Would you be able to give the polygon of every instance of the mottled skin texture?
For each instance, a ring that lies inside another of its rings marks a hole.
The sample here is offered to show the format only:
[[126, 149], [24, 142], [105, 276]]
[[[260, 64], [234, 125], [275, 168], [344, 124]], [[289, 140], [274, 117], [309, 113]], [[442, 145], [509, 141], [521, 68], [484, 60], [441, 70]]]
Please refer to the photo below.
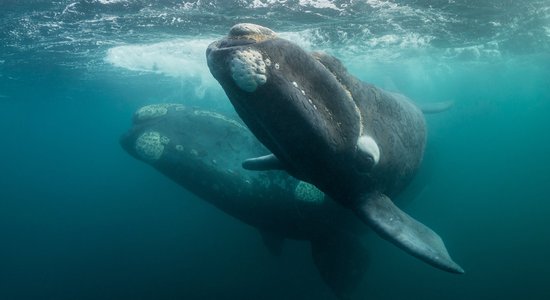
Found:
[[[251, 155], [259, 155], [267, 151], [244, 126], [233, 120], [214, 117], [222, 115], [191, 108], [177, 110], [173, 107], [163, 116], [143, 121], [134, 120], [134, 127], [120, 140], [124, 149], [138, 159], [145, 161], [187, 189], [231, 215], [256, 227], [285, 232], [286, 236], [300, 239], [311, 236], [310, 232], [322, 226], [322, 203], [313, 203], [301, 202], [294, 197], [293, 192], [299, 181], [281, 172], [273, 172], [261, 173], [244, 170], [239, 166], [243, 160]], [[150, 131], [155, 131], [171, 139], [159, 160], [144, 160], [135, 150], [135, 142], [141, 134]], [[302, 217], [298, 213], [292, 214], [286, 213], [291, 208], [319, 215], [318, 224], [309, 226], [308, 222], [302, 222]]]
[[[312, 202], [297, 196], [296, 191], [299, 181], [282, 171], [258, 172], [249, 171], [241, 169], [241, 162], [248, 157], [265, 154], [267, 151], [244, 126], [234, 120], [213, 112], [184, 107], [180, 105], [166, 105], [166, 114], [153, 117], [140, 119], [136, 113], [132, 127], [120, 140], [122, 147], [135, 158], [149, 164], [174, 181], [219, 209], [241, 221], [260, 230], [270, 250], [275, 253], [279, 252], [284, 238], [306, 240], [311, 242], [314, 261], [322, 277], [339, 297], [346, 298], [360, 283], [367, 268], [368, 256], [362, 241], [369, 230], [349, 211], [328, 200]], [[138, 137], [146, 132], [157, 132], [170, 140], [160, 157], [156, 160], [147, 159], [139, 155], [135, 148]]]
[[[215, 50], [207, 53], [212, 71], [228, 95], [238, 113], [259, 140], [279, 158], [291, 174], [303, 180], [311, 182], [346, 206], [353, 206], [357, 195], [376, 190], [393, 195], [401, 191], [411, 179], [421, 162], [425, 145], [426, 133], [423, 114], [414, 105], [400, 101], [374, 86], [360, 81], [349, 74], [338, 60], [330, 56], [319, 53], [309, 54], [294, 44], [279, 37], [253, 44], [254, 49], [266, 54], [273, 63], [268, 70], [268, 81], [253, 93], [240, 90], [223, 68], [231, 48]], [[381, 151], [381, 161], [368, 173], [357, 172], [356, 163], [356, 144], [361, 132], [369, 134], [377, 141]], [[274, 62], [280, 65], [279, 70], [273, 67]], [[355, 102], [356, 107], [345, 102]]]
[[350, 169], [350, 185], [358, 186], [358, 193], [377, 191], [392, 197], [402, 191], [412, 179], [420, 165], [423, 157], [426, 141], [426, 127], [423, 114], [412, 102], [397, 98], [373, 85], [361, 81], [350, 75], [338, 59], [322, 53], [312, 53], [326, 67], [350, 93], [360, 111], [363, 129], [365, 133], [372, 137], [377, 143], [382, 154], [379, 163], [367, 174], [358, 174]]
[[[412, 179], [422, 160], [426, 142], [426, 127], [423, 114], [418, 108], [404, 97], [397, 97], [370, 84], [359, 81], [349, 73], [336, 58], [320, 53], [309, 53], [293, 43], [278, 37], [269, 29], [253, 24], [238, 24], [231, 28], [228, 36], [212, 43], [206, 51], [208, 65], [213, 76], [217, 79], [241, 118], [254, 134], [275, 156], [282, 168], [297, 178], [312, 183], [336, 201], [355, 212], [358, 217], [377, 231], [377, 233], [411, 254], [437, 267], [450, 272], [463, 273], [462, 268], [452, 261], [441, 239], [437, 234], [396, 207], [389, 198], [401, 192]], [[245, 84], [230, 66], [233, 59], [243, 52], [253, 53], [264, 61], [267, 68], [254, 68], [257, 63], [249, 65], [251, 72], [266, 79], [252, 89], [241, 89]], [[249, 160], [243, 165], [249, 169], [264, 170], [259, 161], [257, 165]], [[362, 141], [374, 141], [367, 148]]]

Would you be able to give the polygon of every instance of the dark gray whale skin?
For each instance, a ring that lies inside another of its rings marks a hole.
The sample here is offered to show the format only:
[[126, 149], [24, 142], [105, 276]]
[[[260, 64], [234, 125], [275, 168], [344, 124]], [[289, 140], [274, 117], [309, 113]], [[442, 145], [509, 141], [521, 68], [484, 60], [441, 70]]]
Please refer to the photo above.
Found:
[[245, 160], [243, 167], [253, 170], [283, 169], [295, 177], [313, 184], [337, 202], [350, 209], [365, 223], [369, 225], [381, 236], [409, 253], [438, 268], [453, 273], [464, 273], [463, 269], [451, 259], [441, 238], [434, 232], [399, 209], [390, 199], [403, 191], [415, 175], [422, 161], [426, 142], [426, 127], [422, 111], [404, 96], [399, 97], [353, 77], [336, 58], [322, 53], [309, 53], [290, 41], [280, 38], [270, 29], [253, 24], [236, 24], [227, 36], [210, 44], [206, 52], [208, 65], [212, 74], [220, 84], [241, 118], [259, 140], [271, 151], [273, 155]]
[[248, 157], [269, 153], [256, 139], [244, 125], [219, 113], [187, 107], [177, 104], [160, 104], [143, 107], [135, 113], [131, 129], [121, 137], [120, 142], [122, 147], [135, 158], [148, 164], [188, 190], [231, 216], [260, 230], [265, 243], [273, 254], [281, 253], [284, 238], [311, 241], [312, 256], [322, 278], [340, 299], [348, 298], [360, 283], [367, 269], [368, 255], [363, 240], [369, 229], [348, 210], [325, 198], [324, 194], [311, 185], [300, 181], [281, 171], [255, 172], [242, 169], [241, 162]]

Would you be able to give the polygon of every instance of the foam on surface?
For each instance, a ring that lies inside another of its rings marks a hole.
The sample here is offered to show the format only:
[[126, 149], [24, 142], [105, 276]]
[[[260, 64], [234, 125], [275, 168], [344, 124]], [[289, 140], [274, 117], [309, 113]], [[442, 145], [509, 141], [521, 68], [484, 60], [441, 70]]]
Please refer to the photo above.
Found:
[[202, 39], [178, 39], [149, 44], [138, 44], [117, 46], [109, 49], [105, 57], [105, 61], [117, 67], [137, 72], [154, 73], [176, 78], [194, 85], [197, 96], [203, 96], [205, 89], [217, 88], [217, 83], [209, 73], [204, 52], [209, 43], [216, 38], [206, 38]]

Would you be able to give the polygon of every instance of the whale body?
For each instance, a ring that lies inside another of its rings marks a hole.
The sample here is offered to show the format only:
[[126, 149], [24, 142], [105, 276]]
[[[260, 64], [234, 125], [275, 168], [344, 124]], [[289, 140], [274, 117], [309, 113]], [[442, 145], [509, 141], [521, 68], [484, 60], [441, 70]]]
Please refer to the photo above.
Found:
[[312, 256], [322, 278], [339, 298], [348, 298], [361, 282], [367, 269], [369, 258], [364, 239], [370, 230], [349, 211], [329, 200], [322, 192], [312, 185], [296, 179], [281, 171], [255, 172], [242, 169], [241, 161], [249, 157], [268, 153], [246, 127], [236, 120], [215, 112], [187, 107], [180, 104], [156, 104], [140, 108], [134, 115], [132, 128], [119, 139], [122, 147], [135, 158], [150, 165], [180, 185], [231, 216], [258, 229], [270, 252], [277, 255], [281, 252], [284, 239], [304, 240], [311, 242]]
[[398, 96], [352, 77], [338, 59], [323, 53], [305, 51], [297, 45], [279, 37], [270, 29], [254, 24], [237, 24], [231, 28], [227, 36], [210, 44], [206, 52], [209, 69], [220, 84], [240, 117], [253, 133], [272, 153], [243, 161], [243, 167], [253, 170], [283, 169], [296, 178], [311, 183], [339, 203], [353, 212], [381, 236], [416, 257], [440, 269], [454, 273], [464, 273], [463, 269], [452, 260], [441, 238], [436, 233], [395, 206], [391, 199], [407, 187], [421, 164], [426, 142], [426, 125], [422, 111], [404, 96]]

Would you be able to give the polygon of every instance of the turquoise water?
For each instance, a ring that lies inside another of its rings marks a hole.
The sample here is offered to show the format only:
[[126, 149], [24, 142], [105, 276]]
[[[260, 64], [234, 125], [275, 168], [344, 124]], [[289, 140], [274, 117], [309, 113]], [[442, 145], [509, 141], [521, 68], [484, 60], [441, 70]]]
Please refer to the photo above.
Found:
[[398, 205], [442, 235], [454, 259], [467, 271], [463, 276], [449, 275], [425, 265], [378, 238], [371, 236], [371, 267], [353, 299], [550, 299], [550, 223], [549, 219], [550, 165], [550, 1], [309, 1], [273, 0], [241, 1], [137, 1], [109, 0], [59, 1], [0, 1], [0, 125], [2, 140], [0, 147], [0, 299], [336, 299], [322, 281], [311, 259], [308, 243], [288, 240], [281, 257], [272, 257], [262, 243], [258, 232], [198, 199], [150, 167], [130, 157], [119, 147], [118, 137], [129, 128], [133, 112], [141, 106], [154, 103], [175, 102], [232, 114], [232, 107], [208, 71], [204, 54], [207, 44], [227, 33], [228, 28], [238, 22], [255, 22], [271, 28], [308, 49], [326, 51], [340, 58], [355, 76], [390, 90], [401, 92], [420, 102], [454, 100], [455, 106], [449, 112], [428, 116], [429, 140], [423, 171], [413, 184], [422, 191], [415, 199], [398, 199]]

